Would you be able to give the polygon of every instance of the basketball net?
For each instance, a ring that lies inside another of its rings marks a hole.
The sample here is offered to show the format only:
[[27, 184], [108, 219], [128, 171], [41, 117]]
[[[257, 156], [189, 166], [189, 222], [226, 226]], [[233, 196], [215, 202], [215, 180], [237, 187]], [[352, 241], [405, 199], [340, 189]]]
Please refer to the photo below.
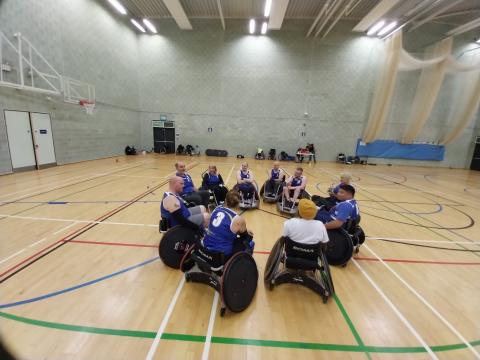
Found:
[[80, 100], [79, 103], [79, 105], [83, 106], [85, 110], [88, 115], [92, 115], [94, 111], [95, 107], [95, 103], [94, 101], [84, 100]]

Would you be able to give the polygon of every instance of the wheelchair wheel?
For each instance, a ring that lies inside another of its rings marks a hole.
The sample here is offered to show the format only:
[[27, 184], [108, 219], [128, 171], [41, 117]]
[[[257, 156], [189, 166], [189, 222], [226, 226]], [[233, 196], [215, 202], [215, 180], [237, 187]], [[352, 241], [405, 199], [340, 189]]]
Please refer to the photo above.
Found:
[[[179, 267], [181, 271], [185, 273], [186, 272], [193, 268], [195, 264], [195, 262], [191, 257], [192, 252], [193, 252], [196, 247], [196, 244], [191, 245], [182, 257]], [[186, 278], [187, 280], [187, 275]]]
[[265, 268], [264, 276], [264, 280], [266, 283], [270, 283], [275, 274], [279, 264], [282, 254], [284, 246], [285, 241], [283, 237], [280, 237], [276, 242], [273, 247], [267, 260]]
[[355, 232], [354, 236], [355, 236], [358, 242], [357, 245], [360, 245], [364, 243], [365, 241], [366, 236], [363, 230], [359, 225], [358, 228]]
[[330, 295], [333, 295], [335, 292], [333, 281], [330, 270], [327, 258], [324, 252], [322, 251], [320, 255], [321, 260], [323, 269], [320, 272], [322, 279], [326, 285]]
[[341, 229], [337, 229], [333, 230], [328, 230], [329, 241], [327, 244], [326, 257], [329, 264], [334, 265], [344, 265], [350, 260], [353, 255], [353, 245], [349, 235], [345, 231]]
[[225, 266], [225, 270], [221, 280], [221, 289], [220, 293], [222, 297], [223, 302], [228, 309], [233, 312], [240, 312], [246, 309], [252, 301], [256, 291], [258, 279], [258, 272], [256, 264], [253, 258], [250, 254], [244, 252], [240, 252], [232, 256]]
[[161, 259], [167, 266], [178, 269], [186, 250], [200, 239], [201, 235], [198, 231], [188, 228], [180, 226], [175, 226], [167, 231], [162, 238], [159, 244], [159, 255]]
[[260, 192], [260, 197], [264, 198], [263, 197], [265, 189], [265, 184], [263, 184], [261, 188], [259, 194]]

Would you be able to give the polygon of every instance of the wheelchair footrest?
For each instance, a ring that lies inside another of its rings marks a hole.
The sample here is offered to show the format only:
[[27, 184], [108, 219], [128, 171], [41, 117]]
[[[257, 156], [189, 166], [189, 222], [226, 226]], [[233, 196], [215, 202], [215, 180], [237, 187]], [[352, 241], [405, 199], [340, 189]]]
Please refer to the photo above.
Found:
[[294, 272], [286, 271], [279, 274], [272, 280], [274, 285], [278, 285], [288, 283], [292, 283], [299, 284], [308, 288], [322, 296], [331, 296], [321, 283], [317, 280], [307, 275], [301, 274]]
[[185, 277], [187, 281], [202, 283], [208, 285], [217, 291], [220, 291], [221, 286], [219, 277], [213, 274], [209, 274], [201, 271], [193, 271], [195, 270], [185, 273]]

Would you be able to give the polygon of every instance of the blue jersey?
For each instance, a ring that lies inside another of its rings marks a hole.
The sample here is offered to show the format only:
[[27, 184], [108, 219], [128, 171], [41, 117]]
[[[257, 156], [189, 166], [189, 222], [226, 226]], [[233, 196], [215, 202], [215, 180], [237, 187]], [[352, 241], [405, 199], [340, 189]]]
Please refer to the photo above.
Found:
[[279, 180], [280, 176], [280, 174], [281, 170], [279, 168], [278, 170], [272, 169], [271, 172], [271, 180]]
[[213, 251], [222, 252], [228, 256], [233, 252], [233, 244], [237, 237], [237, 234], [233, 233], [230, 227], [234, 217], [238, 214], [234, 211], [219, 205], [212, 213], [206, 234], [203, 240], [203, 245], [208, 249]]
[[296, 187], [301, 185], [303, 180], [303, 176], [299, 178], [295, 177], [294, 176], [291, 182], [291, 186]]
[[359, 215], [359, 211], [358, 206], [355, 199], [346, 200], [339, 203], [329, 211], [329, 213], [333, 220], [339, 220], [345, 222], [351, 219], [356, 219]]
[[194, 192], [194, 186], [192, 178], [186, 173], [182, 174], [184, 175], [179, 175], [178, 172], [176, 175], [184, 179], [184, 185], [183, 190], [180, 194], [180, 195], [189, 194], [193, 192]]
[[248, 169], [245, 173], [242, 171], [240, 171], [240, 175], [242, 180], [246, 179], [250, 179], [251, 177], [250, 171]]
[[169, 211], [164, 208], [163, 201], [166, 197], [170, 195], [174, 196], [178, 199], [180, 204], [180, 208], [182, 212], [182, 216], [187, 219], [190, 215], [190, 212], [187, 207], [183, 199], [181, 198], [177, 195], [173, 193], [169, 192], [165, 192], [163, 196], [162, 202], [161, 205], [161, 215], [162, 219], [167, 219], [169, 223], [170, 228], [179, 224]]
[[219, 185], [220, 183], [220, 179], [218, 175], [213, 175], [209, 173], [208, 174], [207, 184], [208, 186], [212, 186]]

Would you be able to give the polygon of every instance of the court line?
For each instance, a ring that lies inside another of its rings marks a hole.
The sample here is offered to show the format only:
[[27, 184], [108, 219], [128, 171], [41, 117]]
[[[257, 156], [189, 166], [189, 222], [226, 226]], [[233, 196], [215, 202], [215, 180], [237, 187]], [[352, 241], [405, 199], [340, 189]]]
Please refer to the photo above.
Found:
[[219, 297], [219, 292], [215, 291], [211, 309], [209, 321], [207, 330], [207, 334], [205, 339], [203, 351], [202, 356], [202, 360], [207, 360], [209, 356], [209, 353], [210, 349], [213, 330], [214, 327], [215, 317], [217, 309]]
[[68, 225], [64, 227], [53, 233], [53, 235], [56, 235], [60, 233], [73, 226], [77, 224], [78, 222], [75, 221]]
[[480, 359], [480, 353], [476, 351], [454, 326], [445, 318], [419, 293], [408, 283], [394, 270], [379, 257], [373, 250], [368, 247], [368, 245], [364, 244], [364, 247], [376, 257], [396, 278], [406, 287], [427, 307], [441, 320], [442, 323], [462, 341], [476, 357]]
[[[335, 302], [344, 318], [358, 345], [362, 347], [366, 346], [365, 345], [361, 338], [352, 321], [348, 315], [346, 311], [337, 294], [333, 293], [333, 297], [335, 301]], [[371, 355], [367, 352], [365, 353], [368, 359], [371, 360]]]
[[159, 328], [156, 334], [153, 342], [145, 359], [149, 360], [153, 359], [154, 356], [165, 329], [172, 314], [177, 301], [185, 283], [185, 278], [186, 277], [182, 276], [178, 286], [174, 295], [170, 302], [170, 303], [161, 323]]
[[366, 239], [371, 240], [381, 240], [394, 241], [415, 242], [435, 243], [452, 244], [480, 244], [480, 241], [450, 241], [448, 238], [447, 241], [443, 240], [434, 240], [412, 239], [399, 238], [383, 237], [376, 237], [366, 236]]
[[4, 304], [0, 304], [0, 309], [10, 308], [26, 304], [40, 301], [46, 299], [64, 294], [103, 281], [122, 274], [129, 271], [133, 270], [146, 265], [155, 261], [160, 258], [157, 256], [155, 257], [137, 264], [104, 276], [73, 286], [60, 290], [59, 290], [35, 297]]
[[[393, 347], [375, 346], [367, 345], [363, 348], [358, 345], [315, 343], [289, 341], [219, 337], [213, 337], [211, 339], [214, 344], [238, 345], [249, 346], [283, 348], [307, 350], [319, 350], [345, 352], [362, 352], [399, 354], [408, 353], [424, 353], [427, 351], [422, 347]], [[152, 331], [132, 330], [104, 328], [45, 321], [20, 316], [4, 312], [0, 312], [0, 317], [30, 325], [52, 329], [75, 332], [127, 337], [152, 339], [156, 337], [156, 333]], [[205, 342], [205, 336], [197, 335], [170, 333], [163, 333], [161, 339], [168, 340], [191, 342]], [[430, 348], [436, 352], [442, 352], [465, 349], [465, 345], [461, 343], [459, 344], [435, 345]], [[480, 340], [471, 341], [472, 346], [480, 346]]]
[[[453, 265], [480, 265], [480, 262], [464, 262], [442, 261], [420, 260], [386, 258], [381, 259], [386, 262], [407, 263], [430, 264]], [[144, 244], [134, 243], [112, 242], [107, 242], [87, 240], [71, 240], [67, 242], [73, 243], [88, 244], [96, 245], [117, 246], [131, 247], [148, 248], [158, 248], [158, 245]], [[354, 259], [364, 261], [379, 261], [375, 258], [365, 257], [361, 257], [355, 256]], [[254, 251], [254, 254], [269, 255], [271, 251]]]
[[[5, 196], [9, 197], [9, 196], [31, 190], [36, 188], [42, 192], [38, 193], [34, 193], [19, 195], [18, 200], [32, 196], [38, 195], [72, 185], [88, 181], [117, 172], [126, 170], [144, 165], [145, 161], [141, 162], [141, 163], [129, 166], [125, 166], [120, 168], [114, 168], [103, 175], [93, 176], [89, 176], [92, 174], [82, 175], [66, 179], [56, 183], [55, 185], [47, 184], [33, 187], [25, 189], [15, 192], [6, 194], [1, 194], [2, 198], [1, 202], [9, 202], [16, 201], [13, 199], [4, 200]], [[73, 179], [78, 179], [83, 178], [81, 181], [68, 184], [67, 182]], [[60, 185], [60, 187], [56, 188], [54, 187]], [[47, 189], [43, 189], [41, 188], [47, 187]]]
[[[154, 227], [158, 227], [158, 224], [129, 223], [121, 222], [112, 222], [97, 220], [90, 220], [70, 219], [54, 218], [36, 217], [28, 216], [14, 215], [0, 214], [0, 218], [9, 218], [30, 220], [47, 221], [67, 222], [71, 222], [91, 224], [114, 225], [135, 226]], [[130, 204], [133, 202], [131, 201], [125, 204]], [[151, 191], [158, 190], [156, 189]], [[164, 185], [164, 184], [159, 187]]]
[[[16, 274], [34, 263], [67, 243], [62, 241], [67, 239], [71, 240], [75, 238], [89, 230], [98, 224], [88, 224], [81, 228], [61, 239], [57, 241], [10, 268], [2, 273], [0, 273], [0, 277], [10, 272], [24, 263], [39, 255], [39, 257], [34, 259], [29, 263], [28, 263], [11, 274], [0, 280], [0, 284], [4, 282]], [[132, 199], [129, 203], [122, 205], [118, 207], [96, 219], [96, 221], [100, 220], [102, 221], [114, 215], [123, 210], [143, 197], [155, 191], [165, 185], [169, 180], [162, 182], [152, 188], [141, 194]], [[188, 165], [186, 166], [190, 169], [198, 165], [199, 164], [194, 162], [192, 166]], [[61, 244], [52, 249], [51, 248], [57, 244]], [[42, 253], [47, 250], [48, 252]]]
[[419, 342], [430, 356], [433, 359], [439, 359], [433, 352], [433, 351], [417, 331], [396, 306], [392, 302], [378, 285], [374, 281], [368, 274], [358, 263], [354, 258], [352, 261], [355, 265], [365, 277], [372, 286], [377, 292], [384, 300], [394, 312], [397, 316]]

